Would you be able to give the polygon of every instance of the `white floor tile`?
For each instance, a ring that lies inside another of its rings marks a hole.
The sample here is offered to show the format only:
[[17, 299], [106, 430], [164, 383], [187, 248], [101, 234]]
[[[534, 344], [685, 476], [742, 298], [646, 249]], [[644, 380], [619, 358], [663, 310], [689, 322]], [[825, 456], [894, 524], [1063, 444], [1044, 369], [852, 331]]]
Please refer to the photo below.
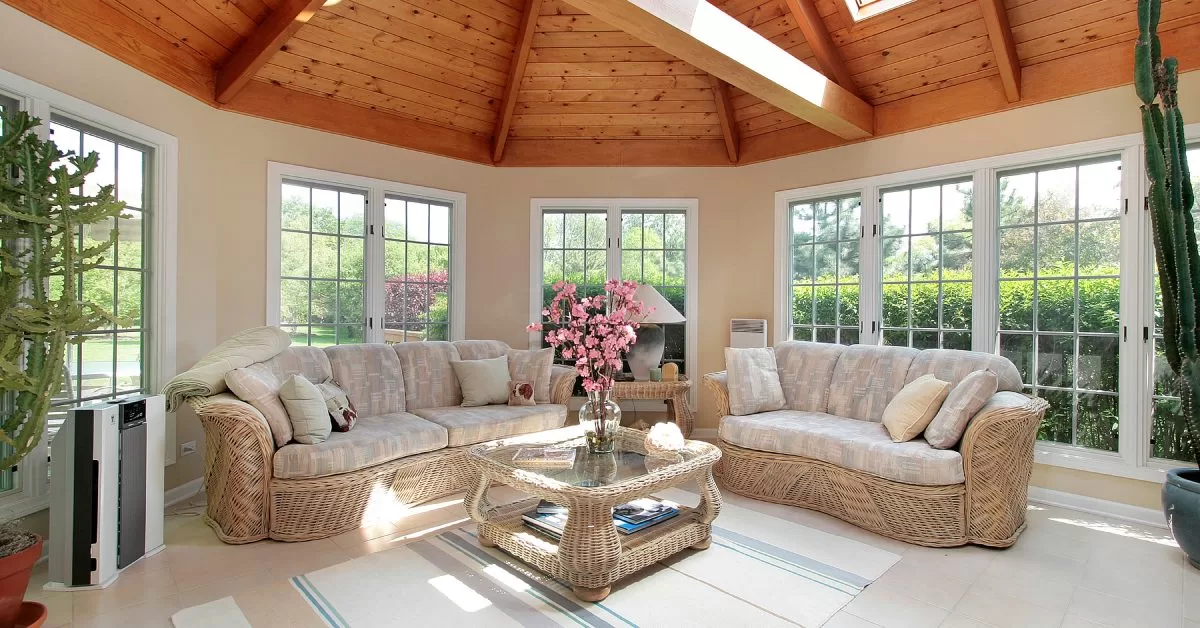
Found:
[[845, 611], [841, 611], [828, 620], [821, 628], [879, 628], [879, 625], [866, 620], [851, 614]]
[[895, 591], [871, 585], [845, 607], [844, 611], [874, 623], [885, 628], [922, 628], [939, 626], [949, 614], [947, 610], [915, 599]]
[[1007, 595], [996, 593], [976, 582], [954, 609], [954, 613], [1002, 628], [1057, 628], [1065, 615], [1064, 611], [1044, 608]]

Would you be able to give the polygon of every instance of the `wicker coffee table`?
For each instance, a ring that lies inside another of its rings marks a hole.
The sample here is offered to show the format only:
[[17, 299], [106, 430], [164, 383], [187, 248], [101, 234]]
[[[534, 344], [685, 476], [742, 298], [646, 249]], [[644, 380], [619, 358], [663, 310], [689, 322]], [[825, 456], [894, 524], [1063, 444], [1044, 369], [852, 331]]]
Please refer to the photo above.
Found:
[[[584, 601], [599, 601], [608, 596], [611, 583], [688, 548], [705, 549], [711, 544], [711, 523], [719, 513], [722, 501], [711, 471], [721, 454], [715, 445], [689, 440], [684, 450], [667, 454], [648, 455], [644, 446], [645, 432], [624, 428], [618, 430], [616, 451], [612, 454], [588, 455], [580, 427], [575, 426], [481, 444], [470, 448], [468, 457], [480, 472], [480, 480], [467, 499], [468, 514], [478, 524], [479, 542], [486, 547], [497, 546], [553, 577], [570, 583], [576, 596]], [[702, 499], [696, 508], [682, 508], [678, 516], [631, 535], [619, 534], [611, 521], [614, 506], [689, 482], [697, 483]], [[565, 470], [514, 467], [512, 456], [523, 446], [578, 446], [575, 465]], [[558, 544], [523, 525], [522, 515], [534, 509], [541, 498], [569, 508], [568, 522]], [[487, 502], [487, 490], [496, 481], [536, 497], [495, 507]]]

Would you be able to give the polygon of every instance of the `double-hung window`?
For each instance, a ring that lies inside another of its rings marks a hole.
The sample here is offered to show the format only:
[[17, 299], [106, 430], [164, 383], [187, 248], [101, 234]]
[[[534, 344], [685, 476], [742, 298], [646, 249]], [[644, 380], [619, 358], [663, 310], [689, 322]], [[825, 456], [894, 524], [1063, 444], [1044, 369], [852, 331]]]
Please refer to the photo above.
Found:
[[320, 346], [351, 343], [444, 340], [463, 337], [465, 298], [462, 290], [465, 196], [459, 193], [272, 162], [268, 166], [269, 210], [268, 321], [287, 329], [297, 344]]

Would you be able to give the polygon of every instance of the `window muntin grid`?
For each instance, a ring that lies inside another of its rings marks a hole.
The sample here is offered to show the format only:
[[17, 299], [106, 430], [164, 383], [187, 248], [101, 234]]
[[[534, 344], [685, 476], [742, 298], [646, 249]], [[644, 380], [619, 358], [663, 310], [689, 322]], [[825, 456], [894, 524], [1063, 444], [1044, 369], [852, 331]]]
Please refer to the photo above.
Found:
[[861, 195], [853, 194], [843, 196], [791, 203], [789, 209], [790, 251], [789, 260], [791, 303], [789, 325], [792, 339], [845, 344], [858, 343], [860, 330], [859, 315], [861, 219]]
[[[680, 210], [624, 209], [621, 215], [621, 278], [652, 286], [680, 313], [687, 317], [686, 304], [687, 270], [686, 255], [687, 232], [686, 213]], [[675, 362], [682, 373], [686, 371], [686, 321], [682, 323], [663, 324], [666, 343], [662, 362]]]
[[384, 201], [383, 251], [384, 261], [384, 332], [387, 343], [450, 339], [450, 311], [451, 207], [447, 204], [416, 198], [388, 194]]

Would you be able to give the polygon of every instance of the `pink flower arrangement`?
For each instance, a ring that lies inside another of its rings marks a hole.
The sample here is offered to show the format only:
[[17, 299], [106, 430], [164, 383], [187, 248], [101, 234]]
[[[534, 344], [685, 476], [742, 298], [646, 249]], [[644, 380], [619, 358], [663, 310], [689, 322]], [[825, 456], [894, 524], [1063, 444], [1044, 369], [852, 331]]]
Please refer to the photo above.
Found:
[[613, 385], [613, 373], [620, 370], [625, 355], [636, 341], [635, 331], [644, 317], [650, 313], [641, 301], [633, 299], [638, 285], [631, 281], [608, 280], [605, 285], [605, 295], [579, 298], [575, 284], [560, 281], [554, 284], [555, 296], [549, 305], [541, 311], [544, 322], [528, 325], [529, 331], [542, 331], [546, 325], [553, 326], [546, 334], [546, 341], [558, 350], [563, 360], [569, 363], [573, 362], [586, 391], [610, 390]]

